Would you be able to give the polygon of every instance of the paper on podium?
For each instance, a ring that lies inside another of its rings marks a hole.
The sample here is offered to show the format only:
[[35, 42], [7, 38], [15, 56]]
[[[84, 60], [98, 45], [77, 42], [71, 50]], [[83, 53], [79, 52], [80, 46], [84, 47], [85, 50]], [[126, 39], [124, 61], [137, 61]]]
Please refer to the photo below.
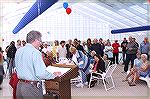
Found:
[[65, 68], [59, 67], [49, 66], [45, 69], [49, 72], [52, 73], [58, 73], [59, 76], [63, 75], [65, 73], [71, 69], [72, 68]]

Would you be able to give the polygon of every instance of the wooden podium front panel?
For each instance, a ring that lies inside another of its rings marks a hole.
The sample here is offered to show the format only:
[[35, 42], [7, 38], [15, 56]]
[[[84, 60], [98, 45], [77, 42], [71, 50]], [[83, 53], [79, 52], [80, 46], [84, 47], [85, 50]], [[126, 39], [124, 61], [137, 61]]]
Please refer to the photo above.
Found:
[[60, 99], [71, 99], [71, 89], [70, 80], [64, 80], [66, 81], [58, 82], [60, 83], [53, 81], [48, 81], [49, 85], [48, 83], [48, 87], [46, 83], [46, 93], [55, 93], [59, 95]]
[[48, 89], [55, 90], [59, 90], [59, 82], [55, 81], [45, 81], [46, 90], [50, 90]]
[[54, 66], [68, 68], [66, 67], [72, 68], [64, 74], [59, 77], [54, 78], [56, 79], [46, 80], [45, 83], [46, 93], [55, 93], [59, 95], [60, 97], [60, 99], [71, 99], [71, 88], [70, 79], [72, 79], [78, 76], [78, 67], [74, 65], [65, 65], [55, 64]]

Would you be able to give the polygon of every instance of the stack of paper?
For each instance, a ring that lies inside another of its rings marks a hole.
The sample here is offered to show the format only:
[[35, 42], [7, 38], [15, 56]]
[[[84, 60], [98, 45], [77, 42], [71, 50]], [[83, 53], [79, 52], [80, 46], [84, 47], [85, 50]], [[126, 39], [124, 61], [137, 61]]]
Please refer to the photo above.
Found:
[[59, 76], [63, 75], [65, 73], [71, 69], [72, 68], [66, 68], [60, 67], [48, 66], [46, 69], [47, 71], [51, 73], [56, 73], [57, 71], [60, 75]]

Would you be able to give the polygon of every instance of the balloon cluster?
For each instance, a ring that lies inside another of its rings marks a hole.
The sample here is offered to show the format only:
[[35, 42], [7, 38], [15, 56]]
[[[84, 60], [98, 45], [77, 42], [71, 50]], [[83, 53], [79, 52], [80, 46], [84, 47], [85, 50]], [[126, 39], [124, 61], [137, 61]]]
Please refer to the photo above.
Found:
[[66, 12], [68, 15], [72, 12], [71, 8], [68, 7], [68, 3], [66, 1], [65, 3], [64, 1], [63, 6], [66, 10]]

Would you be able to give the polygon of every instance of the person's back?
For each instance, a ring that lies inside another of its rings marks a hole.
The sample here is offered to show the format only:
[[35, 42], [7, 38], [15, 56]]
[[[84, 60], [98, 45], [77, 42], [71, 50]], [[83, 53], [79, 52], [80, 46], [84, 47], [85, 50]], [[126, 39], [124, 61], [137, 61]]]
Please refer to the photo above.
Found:
[[14, 42], [13, 44], [13, 40], [10, 45], [5, 48], [7, 49], [8, 47], [7, 53], [7, 57], [12, 58], [16, 57], [15, 56], [15, 54], [17, 50], [17, 47], [16, 49]]
[[[37, 67], [31, 67], [32, 63], [34, 66], [34, 63], [33, 62], [37, 60], [34, 60], [34, 58], [30, 56], [36, 56], [36, 54], [41, 54], [40, 51], [36, 50], [32, 45], [28, 44], [25, 45], [25, 46], [19, 49], [18, 50], [16, 53], [16, 57], [17, 57], [15, 61], [17, 63], [16, 66], [18, 77], [23, 79], [27, 79], [30, 80], [28, 79], [32, 80], [33, 79], [29, 79], [33, 77], [38, 79], [36, 80], [40, 80], [35, 76], [37, 75], [32, 75], [26, 76], [27, 71], [30, 71], [31, 68], [33, 72], [34, 71], [34, 68], [39, 68]], [[24, 68], [24, 71], [20, 70], [23, 68]], [[31, 76], [30, 77], [30, 78], [27, 77]], [[43, 60], [38, 60], [41, 61]], [[33, 74], [35, 73], [31, 73]], [[19, 60], [20, 59], [22, 60]], [[31, 61], [32, 60], [34, 61]]]
[[17, 92], [16, 94], [18, 99], [22, 98], [21, 97], [25, 99], [30, 96], [32, 96], [32, 99], [36, 99], [38, 98], [43, 99], [42, 82], [41, 80], [48, 79], [54, 79], [56, 77], [55, 73], [53, 74], [49, 72], [46, 70], [46, 66], [43, 61], [41, 52], [39, 51], [39, 47], [40, 47], [42, 40], [41, 42], [41, 37], [42, 37], [41, 33], [37, 31], [31, 31], [27, 34], [26, 41], [27, 39], [27, 44], [23, 47], [17, 50], [15, 57], [15, 60], [16, 70], [19, 81], [17, 85]]

